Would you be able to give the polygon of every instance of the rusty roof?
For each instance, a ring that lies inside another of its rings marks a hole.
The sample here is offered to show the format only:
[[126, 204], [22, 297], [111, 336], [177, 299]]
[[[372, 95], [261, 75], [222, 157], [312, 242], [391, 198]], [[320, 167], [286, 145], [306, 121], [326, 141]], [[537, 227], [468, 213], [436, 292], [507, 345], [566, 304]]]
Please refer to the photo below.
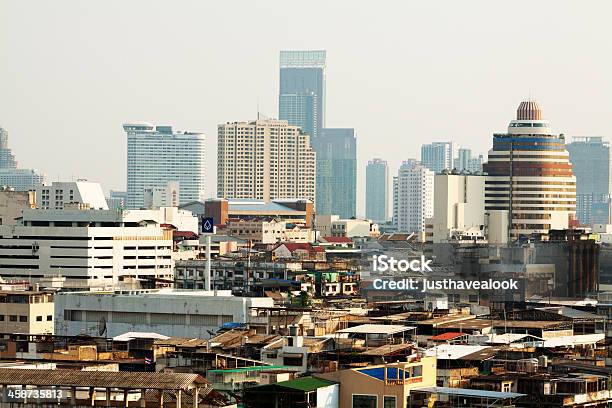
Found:
[[196, 374], [149, 372], [121, 372], [99, 371], [83, 371], [63, 369], [52, 370], [44, 369], [0, 369], [0, 385], [24, 385], [47, 386], [122, 388], [132, 389], [185, 390], [197, 387], [207, 387], [210, 383], [201, 376]]

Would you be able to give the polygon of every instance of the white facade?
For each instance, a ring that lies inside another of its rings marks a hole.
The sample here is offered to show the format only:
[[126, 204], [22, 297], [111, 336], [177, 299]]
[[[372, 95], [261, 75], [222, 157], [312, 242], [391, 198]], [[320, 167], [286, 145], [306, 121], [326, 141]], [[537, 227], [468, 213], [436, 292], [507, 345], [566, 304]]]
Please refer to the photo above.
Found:
[[423, 232], [425, 229], [425, 220], [432, 217], [434, 213], [434, 172], [414, 160], [403, 161], [398, 172], [397, 178], [394, 178], [394, 215], [393, 219], [398, 231], [407, 233], [418, 232]]
[[367, 219], [342, 219], [337, 215], [315, 215], [315, 223], [316, 229], [320, 237], [339, 237], [339, 236], [351, 238], [358, 237], [362, 237], [379, 236], [379, 228], [377, 224]]
[[316, 169], [316, 158], [310, 142], [310, 136], [301, 132], [299, 127], [289, 125], [285, 120], [259, 120], [248, 122], [235, 122], [218, 125], [217, 195], [221, 198], [253, 198], [268, 201], [278, 198], [295, 198], [315, 200]]
[[164, 186], [146, 188], [144, 191], [144, 208], [151, 209], [156, 209], [162, 207], [178, 207], [180, 203], [179, 196], [180, 198], [180, 187], [178, 182], [169, 182]]
[[118, 286], [128, 281], [153, 283], [156, 279], [173, 280], [172, 242], [172, 231], [161, 227], [168, 215], [161, 211], [73, 210], [53, 210], [25, 209], [19, 225], [0, 227], [0, 270], [4, 278], [18, 278], [39, 281], [52, 276], [62, 275], [65, 279], [64, 286], [79, 288], [110, 288]]
[[201, 133], [173, 131], [171, 126], [155, 126], [144, 123], [127, 124], [122, 125], [127, 135], [127, 208], [134, 209], [144, 208], [144, 193], [146, 188], [161, 187], [166, 187], [168, 182], [178, 182], [180, 187], [180, 195], [179, 199], [181, 204], [205, 200], [205, 136]]
[[431, 236], [428, 240], [434, 243], [441, 243], [473, 238], [484, 238], [485, 214], [485, 204], [484, 200], [485, 184], [485, 176], [467, 175], [439, 174], [434, 177], [434, 216], [428, 222], [432, 227]]
[[42, 209], [61, 209], [70, 204], [78, 205], [86, 208], [107, 210], [108, 206], [100, 183], [90, 182], [84, 180], [80, 180], [75, 182], [53, 182], [49, 184], [41, 184], [36, 187], [36, 207]]
[[128, 332], [153, 332], [168, 336], [191, 338], [210, 338], [209, 330], [216, 331], [222, 324], [231, 322], [248, 323], [252, 316], [251, 307], [274, 307], [274, 301], [270, 298], [233, 297], [230, 291], [179, 291], [168, 289], [143, 291], [118, 291], [111, 293], [77, 292], [58, 293], [55, 298], [55, 334], [71, 336], [82, 334], [98, 336], [100, 331], [100, 322], [104, 320], [106, 328], [106, 335], [112, 337]]

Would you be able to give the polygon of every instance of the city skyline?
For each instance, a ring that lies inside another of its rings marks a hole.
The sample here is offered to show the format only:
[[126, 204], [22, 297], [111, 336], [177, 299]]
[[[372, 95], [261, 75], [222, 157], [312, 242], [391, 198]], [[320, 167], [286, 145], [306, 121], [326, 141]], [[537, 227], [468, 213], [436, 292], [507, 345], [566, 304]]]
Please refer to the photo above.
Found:
[[[106, 190], [125, 190], [125, 143], [121, 123], [141, 120], [200, 131], [207, 136], [206, 174], [213, 175], [216, 168], [216, 124], [229, 120], [255, 120], [257, 112], [277, 118], [279, 50], [320, 49], [327, 50], [327, 127], [354, 127], [360, 138], [357, 159], [357, 214], [365, 214], [365, 165], [373, 157], [384, 158], [393, 172], [405, 157], [418, 157], [420, 145], [444, 138], [471, 149], [475, 155], [486, 153], [490, 146], [490, 133], [501, 130], [507, 113], [530, 93], [546, 106], [550, 121], [565, 135], [610, 135], [611, 83], [607, 76], [612, 64], [600, 51], [610, 31], [599, 19], [606, 13], [589, 14], [591, 25], [574, 26], [575, 19], [586, 16], [585, 11], [543, 1], [532, 7], [570, 28], [553, 36], [544, 32], [515, 29], [527, 24], [519, 19], [520, 11], [505, 6], [505, 17], [517, 25], [499, 25], [468, 12], [462, 23], [472, 28], [456, 27], [453, 16], [459, 6], [451, 3], [441, 11], [430, 5], [405, 6], [414, 16], [414, 25], [399, 24], [399, 16], [390, 16], [391, 21], [373, 39], [360, 34], [339, 42], [326, 27], [309, 34], [295, 30], [281, 38], [274, 32], [258, 32], [248, 38], [234, 35], [225, 27], [219, 32], [228, 38], [219, 44], [200, 41], [221, 28], [215, 25], [198, 28], [187, 23], [180, 47], [173, 47], [179, 37], [164, 30], [140, 29], [130, 23], [135, 15], [144, 15], [152, 24], [170, 19], [195, 19], [210, 12], [211, 21], [228, 11], [223, 5], [213, 10], [193, 2], [168, 11], [161, 7], [142, 8], [138, 3], [117, 7], [44, 5], [36, 16], [16, 1], [1, 6], [7, 22], [0, 29], [0, 46], [7, 58], [0, 69], [5, 97], [0, 102], [1, 124], [12, 136], [12, 148], [21, 165], [44, 170], [50, 181], [83, 178], [101, 182]], [[330, 6], [324, 21], [329, 23], [342, 14], [354, 24], [369, 21], [372, 14], [358, 8], [345, 9], [341, 3]], [[244, 15], [255, 15], [268, 22], [275, 11], [286, 12], [284, 4], [272, 2], [265, 6], [244, 3]], [[479, 47], [469, 48], [467, 53], [430, 51], [443, 45], [446, 40], [453, 46], [478, 41]], [[417, 33], [432, 34], [426, 43], [394, 44], [386, 39], [400, 37], [408, 38]], [[313, 16], [315, 7], [296, 14], [287, 27]], [[591, 59], [589, 65], [573, 63], [565, 57], [569, 53]], [[215, 177], [206, 177], [206, 196], [215, 196]], [[416, 16], [436, 15], [438, 23], [424, 26]], [[109, 35], [104, 22], [110, 19], [121, 29]], [[141, 55], [166, 55], [151, 65]], [[351, 91], [356, 90], [365, 103], [356, 104]], [[526, 49], [520, 45], [537, 38], [535, 47]], [[177, 60], [188, 61], [175, 76]], [[589, 109], [573, 100], [592, 100]], [[523, 59], [506, 59], [520, 50]], [[590, 77], [588, 82], [567, 79]], [[19, 47], [9, 39], [20, 37]], [[245, 68], [249, 59], [259, 62]], [[387, 148], [398, 143], [402, 149]], [[246, 54], [233, 52], [236, 46]], [[410, 95], [397, 100], [396, 94]], [[478, 19], [477, 28], [469, 22]]]

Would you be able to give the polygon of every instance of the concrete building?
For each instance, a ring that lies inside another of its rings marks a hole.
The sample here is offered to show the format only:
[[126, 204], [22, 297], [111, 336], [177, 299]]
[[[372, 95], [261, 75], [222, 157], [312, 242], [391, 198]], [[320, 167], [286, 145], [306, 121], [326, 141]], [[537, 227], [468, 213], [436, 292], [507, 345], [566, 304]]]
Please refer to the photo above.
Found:
[[601, 137], [574, 137], [572, 143], [567, 144], [570, 161], [573, 166], [573, 173], [576, 178], [576, 217], [583, 225], [606, 224], [610, 222], [610, 147], [608, 142], [604, 142]]
[[312, 200], [287, 198], [285, 199], [275, 199], [268, 202], [256, 199], [233, 199], [220, 198], [216, 199], [210, 199], [203, 202], [194, 202], [185, 204], [180, 208], [190, 211], [199, 216], [209, 217], [213, 218], [215, 224], [225, 225], [231, 219], [237, 220], [270, 219], [276, 219], [311, 226], [314, 218], [314, 206]]
[[485, 202], [484, 198], [485, 186], [485, 176], [477, 175], [448, 174], [436, 174], [434, 180], [434, 204], [433, 217], [426, 222], [431, 225], [431, 230], [427, 240], [433, 243], [455, 242], [465, 240], [481, 240], [485, 238]]
[[106, 329], [106, 336], [113, 337], [128, 332], [153, 332], [168, 336], [188, 338], [211, 338], [210, 333], [219, 329], [222, 324], [232, 322], [249, 323], [253, 313], [250, 307], [274, 307], [274, 301], [270, 298], [233, 297], [230, 291], [178, 291], [169, 289], [157, 290], [102, 292], [80, 292], [58, 293], [55, 298], [55, 308], [56, 312], [55, 331], [57, 335], [73, 335], [86, 334], [94, 336], [100, 335], [101, 329]]
[[366, 218], [371, 219], [378, 223], [383, 223], [388, 220], [389, 192], [389, 175], [387, 162], [379, 158], [375, 158], [368, 162], [366, 169]]
[[393, 220], [399, 232], [423, 232], [425, 229], [425, 220], [432, 217], [434, 213], [434, 171], [427, 168], [415, 160], [411, 159], [403, 162], [398, 171], [398, 175], [394, 180], [394, 209]]
[[40, 209], [53, 209], [60, 210], [70, 206], [74, 207], [76, 206], [84, 208], [107, 210], [108, 206], [100, 183], [90, 182], [83, 180], [79, 180], [75, 182], [53, 182], [49, 184], [41, 184], [36, 187], [36, 207]]
[[36, 205], [36, 195], [34, 191], [16, 191], [9, 189], [0, 187], [0, 225], [16, 225], [18, 217], [21, 217], [22, 211], [27, 208], [34, 208]]
[[356, 216], [356, 140], [353, 128], [322, 128], [317, 137], [312, 139], [312, 146], [316, 153], [316, 213], [321, 214], [337, 214], [344, 218], [350, 218]]
[[291, 50], [280, 52], [279, 101], [279, 119], [288, 121], [290, 125], [299, 127], [305, 133], [316, 139], [319, 134], [320, 129], [325, 126], [325, 105], [326, 51], [322, 50], [305, 51]]
[[314, 242], [316, 238], [314, 230], [304, 225], [296, 224], [278, 220], [271, 219], [267, 220], [228, 220], [226, 231], [227, 235], [256, 243], [260, 243], [267, 244], [279, 242], [290, 242], [307, 243]]
[[430, 144], [424, 144], [421, 148], [421, 164], [435, 173], [438, 173], [446, 169], [452, 169], [453, 163], [453, 146], [452, 142], [434, 142]]
[[367, 219], [358, 219], [354, 218], [348, 219], [343, 219], [336, 215], [316, 215], [315, 222], [316, 231], [320, 237], [346, 237], [350, 238], [359, 237], [377, 237], [379, 233], [378, 225], [372, 221]]
[[4, 186], [9, 187], [16, 191], [26, 191], [34, 189], [37, 185], [45, 181], [46, 176], [34, 169], [24, 169], [18, 168], [18, 164], [11, 150], [8, 146], [8, 132], [4, 129], [0, 127], [0, 186]]
[[36, 290], [18, 290], [4, 291], [0, 291], [0, 332], [9, 334], [12, 333], [35, 334], [53, 334], [54, 324], [54, 296], [53, 292]]
[[198, 230], [198, 219], [187, 212], [180, 212], [174, 209], [130, 211], [104, 210], [53, 210], [25, 209], [18, 225], [0, 227], [0, 269], [4, 277], [31, 279], [38, 282], [51, 276], [64, 276], [64, 286], [71, 288], [107, 288], [130, 284], [149, 286], [162, 285], [166, 282], [172, 282], [172, 230], [162, 224], [175, 224], [182, 230]]
[[315, 185], [316, 155], [311, 146], [310, 136], [301, 132], [299, 127], [290, 125], [284, 120], [259, 120], [247, 122], [235, 122], [218, 125], [217, 195], [221, 198], [237, 198], [258, 199], [269, 201], [278, 198], [297, 198], [315, 201]]
[[471, 149], [463, 148], [459, 148], [457, 158], [454, 158], [453, 169], [460, 172], [465, 171], [472, 173], [482, 173], [484, 159], [482, 154], [477, 157], [473, 157]]
[[[546, 234], [551, 230], [562, 230], [568, 228], [575, 217], [576, 203], [576, 178], [573, 174], [564, 136], [553, 134], [548, 121], [543, 120], [542, 111], [538, 103], [534, 101], [523, 101], [517, 109], [517, 119], [510, 122], [507, 133], [493, 135], [493, 148], [489, 151], [488, 160], [483, 169], [488, 175], [486, 182], [485, 197], [486, 211], [494, 218], [509, 218], [507, 236], [512, 242], [522, 236], [529, 236], [533, 234]], [[501, 216], [497, 217], [494, 213], [500, 211]]]
[[168, 182], [178, 182], [180, 189], [180, 204], [205, 199], [205, 137], [202, 133], [174, 131], [171, 126], [156, 126], [145, 123], [123, 124], [127, 137], [127, 209], [139, 209], [144, 207], [144, 195], [145, 189], [157, 187], [166, 187]]
[[168, 182], [166, 186], [162, 186], [147, 188], [144, 191], [144, 208], [149, 209], [157, 209], [161, 207], [178, 207], [180, 203], [180, 187], [178, 182]]
[[122, 191], [110, 190], [107, 198], [106, 199], [109, 209], [121, 210], [126, 209], [127, 203], [127, 191]]

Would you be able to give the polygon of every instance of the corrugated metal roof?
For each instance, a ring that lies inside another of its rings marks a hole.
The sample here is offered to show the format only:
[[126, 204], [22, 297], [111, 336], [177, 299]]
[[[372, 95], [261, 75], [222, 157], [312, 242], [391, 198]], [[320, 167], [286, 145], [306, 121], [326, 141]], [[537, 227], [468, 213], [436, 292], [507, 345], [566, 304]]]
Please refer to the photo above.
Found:
[[53, 370], [37, 369], [0, 369], [0, 384], [7, 385], [27, 385], [46, 386], [87, 387], [92, 386], [97, 387], [120, 388], [139, 389], [143, 388], [150, 389], [175, 390], [181, 389], [185, 390], [198, 386], [203, 387], [209, 384], [202, 376], [196, 374], [149, 372], [121, 372], [99, 371], [82, 371], [62, 369]]
[[440, 387], [424, 387], [422, 388], [411, 389], [411, 392], [422, 392], [436, 394], [450, 395], [471, 397], [480, 398], [503, 399], [516, 398], [527, 395], [523, 394], [510, 392], [502, 392], [471, 389], [460, 388]]

